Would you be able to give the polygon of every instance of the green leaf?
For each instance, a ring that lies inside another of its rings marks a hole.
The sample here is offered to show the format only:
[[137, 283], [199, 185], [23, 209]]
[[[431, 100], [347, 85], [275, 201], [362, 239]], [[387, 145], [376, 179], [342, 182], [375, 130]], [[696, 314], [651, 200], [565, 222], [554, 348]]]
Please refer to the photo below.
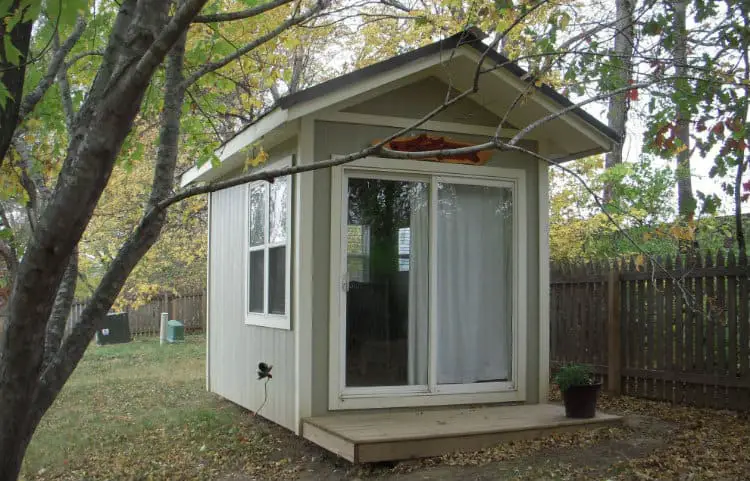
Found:
[[13, 2], [13, 0], [0, 0], [0, 17], [4, 17], [7, 16], [7, 15], [10, 10], [11, 5]]
[[42, 0], [23, 0], [21, 3], [21, 7], [25, 9], [23, 17], [23, 21], [27, 22], [36, 20], [41, 12], [42, 4]]
[[74, 24], [79, 14], [85, 12], [88, 8], [88, 0], [65, 0], [61, 1], [49, 0], [47, 6], [49, 15], [53, 22], [58, 21], [60, 26], [70, 25]]
[[510, 0], [494, 0], [496, 10], [499, 12], [508, 9], [513, 8], [513, 2]]
[[563, 12], [560, 17], [560, 22], [559, 24], [561, 29], [566, 29], [571, 19], [570, 15], [566, 12]]
[[23, 56], [21, 52], [13, 45], [12, 40], [10, 35], [5, 35], [3, 39], [4, 43], [5, 59], [11, 64], [16, 66], [20, 65], [20, 61]]
[[13, 14], [5, 19], [6, 25], [6, 31], [12, 31], [18, 23], [22, 20], [24, 15], [24, 10], [21, 8], [17, 8], [13, 13]]
[[661, 25], [655, 20], [650, 20], [645, 23], [643, 27], [643, 33], [647, 35], [658, 35], [662, 30]]
[[13, 100], [13, 97], [6, 87], [2, 81], [0, 81], [0, 106], [4, 109], [5, 109], [8, 99]]

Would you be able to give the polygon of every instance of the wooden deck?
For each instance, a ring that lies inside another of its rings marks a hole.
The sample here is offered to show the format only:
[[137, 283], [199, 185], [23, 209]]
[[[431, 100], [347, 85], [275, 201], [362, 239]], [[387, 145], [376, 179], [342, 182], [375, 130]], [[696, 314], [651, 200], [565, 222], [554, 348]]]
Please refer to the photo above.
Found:
[[459, 450], [476, 450], [510, 440], [535, 438], [554, 432], [568, 431], [621, 422], [621, 417], [600, 413], [593, 419], [569, 419], [564, 416], [563, 406], [550, 404], [528, 405], [478, 407], [474, 408], [460, 407], [421, 410], [417, 409], [373, 412], [339, 413], [303, 419], [302, 436], [351, 462], [360, 463], [399, 460], [440, 455]]

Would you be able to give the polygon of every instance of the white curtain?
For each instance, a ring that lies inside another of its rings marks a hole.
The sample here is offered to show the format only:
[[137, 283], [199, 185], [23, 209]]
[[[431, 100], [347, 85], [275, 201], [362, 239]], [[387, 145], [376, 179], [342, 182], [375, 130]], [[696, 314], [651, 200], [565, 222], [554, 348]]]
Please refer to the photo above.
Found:
[[442, 183], [438, 187], [437, 254], [437, 290], [436, 294], [438, 342], [437, 350], [437, 383], [442, 384], [460, 384], [509, 380], [511, 371], [512, 259], [512, 191], [504, 188]]
[[426, 385], [428, 381], [427, 377], [429, 357], [428, 353], [429, 339], [429, 194], [428, 184], [418, 183], [410, 191], [410, 230], [409, 253], [409, 305], [408, 318], [409, 324], [408, 341], [408, 384], [413, 385]]

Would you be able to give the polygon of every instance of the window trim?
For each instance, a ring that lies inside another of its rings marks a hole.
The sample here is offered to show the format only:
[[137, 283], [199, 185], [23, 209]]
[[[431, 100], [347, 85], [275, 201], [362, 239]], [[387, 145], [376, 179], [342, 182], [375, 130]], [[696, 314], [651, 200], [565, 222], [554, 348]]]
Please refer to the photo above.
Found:
[[[244, 216], [244, 232], [243, 255], [244, 271], [243, 294], [244, 324], [248, 325], [285, 330], [291, 330], [291, 262], [293, 233], [292, 228], [292, 203], [294, 192], [293, 187], [294, 181], [292, 176], [286, 176], [288, 192], [286, 206], [286, 241], [282, 243], [278, 242], [272, 243], [268, 242], [270, 214], [270, 183], [263, 181], [248, 183], [244, 189], [244, 202], [243, 206]], [[270, 274], [269, 263], [269, 250], [281, 246], [285, 246], [285, 314], [274, 314], [268, 312], [269, 279]], [[266, 184], [265, 194], [264, 225], [264, 243], [259, 246], [249, 246], [249, 199], [250, 191], [254, 186]], [[250, 252], [260, 250], [264, 251], [264, 272], [263, 313], [249, 311], [250, 294], [249, 290], [250, 260]], [[290, 156], [268, 164], [256, 172], [292, 166], [292, 157]]]

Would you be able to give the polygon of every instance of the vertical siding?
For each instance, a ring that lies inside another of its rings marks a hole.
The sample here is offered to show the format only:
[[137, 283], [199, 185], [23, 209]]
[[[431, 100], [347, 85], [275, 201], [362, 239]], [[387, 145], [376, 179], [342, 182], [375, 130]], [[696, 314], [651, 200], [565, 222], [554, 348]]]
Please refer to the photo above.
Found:
[[210, 363], [209, 368], [210, 390], [233, 402], [253, 411], [260, 407], [264, 398], [264, 382], [256, 380], [256, 369], [258, 362], [263, 361], [273, 365], [273, 379], [268, 386], [268, 400], [259, 414], [289, 429], [295, 430], [295, 378], [293, 369], [295, 365], [294, 332], [290, 331], [246, 325], [244, 321], [244, 285], [245, 265], [244, 230], [246, 226], [246, 189], [244, 185], [211, 194], [210, 242], [209, 317], [209, 341]]
[[[430, 112], [444, 101], [447, 92], [452, 89], [442, 81], [434, 77], [425, 79], [388, 92], [377, 97], [345, 109], [344, 112], [362, 113], [366, 114], [412, 118], [420, 118]], [[431, 120], [495, 127], [502, 121], [498, 116], [484, 108], [472, 100], [464, 99], [452, 105], [432, 118]]]
[[[319, 415], [328, 411], [328, 356], [329, 324], [330, 254], [331, 172], [327, 169], [314, 172], [315, 219], [313, 237], [313, 269], [315, 276], [313, 299], [313, 415]], [[527, 354], [526, 394], [527, 402], [534, 403], [539, 399], [539, 233], [538, 162], [525, 154], [512, 152], [496, 152], [487, 165], [507, 168], [522, 169], [526, 172], [527, 246], [527, 296], [529, 300], [527, 307]], [[370, 144], [373, 139], [383, 138], [393, 133], [395, 128], [315, 121], [315, 161], [329, 160], [332, 156], [356, 151]], [[457, 134], [445, 133], [452, 138], [469, 142], [481, 142], [487, 139]], [[525, 147], [536, 150], [536, 142], [524, 142]]]

